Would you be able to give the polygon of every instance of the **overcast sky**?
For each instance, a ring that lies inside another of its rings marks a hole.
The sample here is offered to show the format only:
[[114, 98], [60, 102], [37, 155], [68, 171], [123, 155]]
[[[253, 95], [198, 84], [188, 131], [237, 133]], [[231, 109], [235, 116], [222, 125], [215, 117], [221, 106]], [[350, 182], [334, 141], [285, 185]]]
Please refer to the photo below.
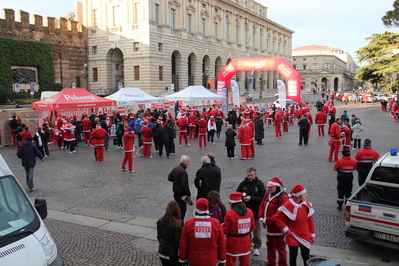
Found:
[[[338, 48], [348, 52], [357, 62], [355, 51], [362, 47], [367, 45], [365, 38], [370, 36], [374, 33], [383, 33], [384, 31], [399, 32], [399, 28], [393, 28], [389, 29], [384, 27], [381, 20], [386, 11], [393, 9], [392, 5], [395, 0], [258, 0], [258, 2], [268, 7], [268, 18], [281, 25], [295, 31], [293, 38], [293, 48], [315, 44]], [[29, 0], [2, 0], [0, 3], [0, 8], [10, 8], [44, 16], [60, 17], [74, 11], [74, 0], [64, 0], [60, 1], [50, 0], [41, 0], [37, 1]]]

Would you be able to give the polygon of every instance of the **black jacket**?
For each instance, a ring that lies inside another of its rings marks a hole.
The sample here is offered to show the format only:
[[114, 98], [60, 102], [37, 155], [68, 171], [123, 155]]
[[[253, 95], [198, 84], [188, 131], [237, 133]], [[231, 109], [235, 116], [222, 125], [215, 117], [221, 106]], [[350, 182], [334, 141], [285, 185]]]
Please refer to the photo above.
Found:
[[185, 171], [186, 167], [183, 163], [181, 163], [177, 166], [169, 173], [168, 180], [172, 180], [173, 184], [173, 191], [175, 195], [182, 196], [191, 196], [191, 193], [189, 189], [188, 176], [186, 170]]
[[214, 190], [220, 193], [221, 177], [220, 172], [214, 167], [209, 163], [206, 163], [202, 165], [202, 167], [197, 171], [196, 176], [194, 183], [195, 185], [198, 190], [197, 197], [197, 199], [202, 198], [207, 198], [207, 194], [211, 191]]
[[228, 147], [236, 146], [235, 140], [235, 136], [238, 134], [232, 129], [227, 129], [225, 132], [226, 139], [225, 140], [225, 146]]
[[247, 177], [245, 177], [245, 178], [239, 185], [236, 191], [244, 193], [245, 192], [247, 196], [251, 196], [251, 200], [249, 202], [245, 202], [246, 206], [250, 209], [251, 209], [254, 215], [254, 218], [257, 219], [259, 210], [260, 204], [266, 192], [266, 189], [264, 183], [257, 177], [251, 182], [250, 183]]
[[264, 124], [262, 118], [256, 118], [255, 121], [255, 139], [263, 139], [264, 137]]
[[154, 136], [156, 137], [158, 144], [161, 144], [169, 142], [169, 139], [167, 129], [163, 126], [158, 126], [158, 127], [155, 132]]
[[158, 253], [164, 256], [173, 257], [177, 257], [178, 255], [178, 251], [182, 229], [182, 226], [176, 228], [169, 225], [169, 220], [167, 219], [162, 219], [162, 218], [157, 221], [157, 238], [159, 242], [159, 246]]

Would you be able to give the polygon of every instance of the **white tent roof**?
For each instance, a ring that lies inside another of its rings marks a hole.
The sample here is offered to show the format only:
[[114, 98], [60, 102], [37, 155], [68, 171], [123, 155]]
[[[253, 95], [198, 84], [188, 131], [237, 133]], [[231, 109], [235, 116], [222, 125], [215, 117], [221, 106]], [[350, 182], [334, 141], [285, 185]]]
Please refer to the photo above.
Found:
[[127, 104], [128, 105], [135, 104], [156, 103], [163, 103], [165, 99], [161, 98], [155, 97], [146, 93], [139, 88], [122, 88], [115, 93], [105, 97], [105, 98], [117, 101], [117, 105], [123, 105]]
[[189, 86], [183, 90], [173, 94], [169, 95], [166, 96], [165, 99], [171, 101], [192, 101], [211, 100], [223, 100], [223, 96], [222, 95], [218, 95], [209, 91], [209, 90], [202, 86]]

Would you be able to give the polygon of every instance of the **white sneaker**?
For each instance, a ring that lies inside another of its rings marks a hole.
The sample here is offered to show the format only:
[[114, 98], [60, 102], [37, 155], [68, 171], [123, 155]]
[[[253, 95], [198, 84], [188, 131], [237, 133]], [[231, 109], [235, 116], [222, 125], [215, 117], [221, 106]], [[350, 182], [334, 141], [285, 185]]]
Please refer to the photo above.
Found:
[[260, 254], [260, 250], [258, 249], [254, 249], [253, 254], [255, 256], [259, 256]]

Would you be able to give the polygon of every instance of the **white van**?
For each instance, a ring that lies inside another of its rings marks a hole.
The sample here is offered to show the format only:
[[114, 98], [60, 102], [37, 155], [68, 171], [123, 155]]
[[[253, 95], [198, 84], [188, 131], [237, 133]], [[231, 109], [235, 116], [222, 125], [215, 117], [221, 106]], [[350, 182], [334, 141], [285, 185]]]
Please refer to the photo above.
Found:
[[58, 253], [56, 245], [42, 220], [47, 217], [47, 207], [45, 199], [36, 199], [34, 207], [25, 192], [12, 173], [2, 156], [0, 154], [0, 265], [25, 266], [43, 266], [47, 265], [56, 266], [60, 266], [64, 265], [61, 255]]

